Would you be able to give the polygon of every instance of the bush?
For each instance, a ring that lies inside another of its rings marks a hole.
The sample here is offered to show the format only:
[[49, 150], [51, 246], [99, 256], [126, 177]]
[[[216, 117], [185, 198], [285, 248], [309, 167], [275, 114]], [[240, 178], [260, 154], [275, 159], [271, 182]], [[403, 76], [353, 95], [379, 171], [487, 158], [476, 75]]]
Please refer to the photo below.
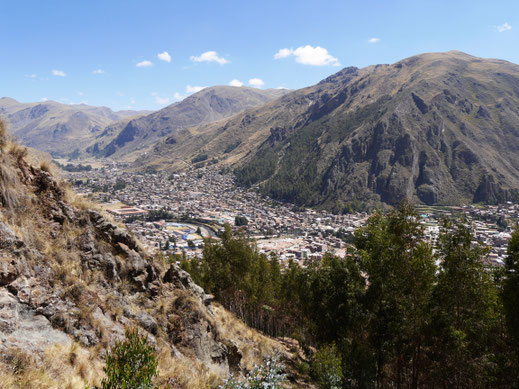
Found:
[[247, 376], [245, 382], [239, 382], [232, 376], [225, 381], [224, 385], [220, 386], [220, 389], [281, 389], [286, 380], [286, 374], [283, 373], [284, 367], [279, 361], [279, 357], [277, 355], [266, 359], [264, 364], [260, 366], [256, 366]]
[[318, 383], [320, 389], [337, 389], [341, 387], [343, 376], [341, 359], [338, 353], [336, 346], [333, 344], [328, 346], [325, 346], [318, 351], [315, 356], [311, 366], [312, 374]]
[[208, 155], [206, 154], [202, 154], [195, 156], [192, 160], [192, 162], [193, 164], [198, 163], [204, 161], [206, 161], [208, 159]]
[[157, 373], [157, 356], [154, 347], [148, 343], [148, 337], [139, 335], [137, 329], [125, 331], [125, 341], [116, 341], [115, 345], [110, 352], [106, 355], [104, 372], [108, 376], [101, 382], [101, 389], [149, 389], [153, 388], [153, 381]]

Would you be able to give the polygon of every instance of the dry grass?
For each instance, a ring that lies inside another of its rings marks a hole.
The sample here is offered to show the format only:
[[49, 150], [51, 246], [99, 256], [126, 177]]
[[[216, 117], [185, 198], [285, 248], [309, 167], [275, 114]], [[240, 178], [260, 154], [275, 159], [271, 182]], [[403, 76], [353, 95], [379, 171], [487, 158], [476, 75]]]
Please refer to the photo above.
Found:
[[11, 349], [2, 354], [2, 358], [0, 362], [0, 388], [7, 389], [84, 389], [87, 383], [98, 383], [99, 379], [103, 374], [102, 370], [103, 362], [98, 355], [93, 355], [88, 350], [81, 348], [76, 342], [69, 345], [58, 345], [50, 347], [39, 360], [28, 354], [18, 349]]
[[225, 371], [214, 366], [208, 367], [195, 359], [182, 356], [173, 356], [170, 347], [164, 344], [159, 346], [158, 357], [159, 364], [158, 369], [159, 375], [157, 380], [159, 387], [164, 387], [168, 382], [174, 382], [184, 388], [188, 388], [211, 389], [216, 388], [221, 384], [226, 376]]
[[5, 209], [12, 210], [19, 204], [18, 198], [17, 187], [17, 175], [15, 170], [8, 155], [3, 153], [0, 157], [0, 193], [2, 205]]
[[28, 154], [28, 151], [26, 147], [19, 146], [19, 145], [15, 143], [11, 143], [9, 147], [8, 154], [12, 156], [14, 160], [18, 163], [27, 158]]
[[219, 334], [222, 339], [234, 341], [242, 352], [243, 356], [241, 364], [245, 369], [250, 370], [256, 365], [262, 364], [265, 358], [277, 351], [281, 351], [281, 346], [276, 340], [264, 335], [249, 327], [232, 313], [226, 310], [219, 304], [213, 304], [213, 311], [215, 315], [215, 325], [219, 330]]

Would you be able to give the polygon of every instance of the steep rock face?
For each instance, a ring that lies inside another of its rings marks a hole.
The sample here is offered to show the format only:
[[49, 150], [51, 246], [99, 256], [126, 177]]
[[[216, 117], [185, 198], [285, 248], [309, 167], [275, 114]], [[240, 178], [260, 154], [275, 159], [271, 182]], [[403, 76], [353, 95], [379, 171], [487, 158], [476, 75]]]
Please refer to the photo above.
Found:
[[[47, 172], [29, 165], [0, 150], [2, 161], [0, 175], [2, 182], [0, 197], [5, 198], [11, 184], [18, 194], [15, 202], [1, 208], [0, 233], [0, 353], [16, 348], [39, 357], [52, 345], [69, 345], [75, 341], [87, 350], [95, 346], [106, 350], [115, 340], [123, 338], [125, 327], [134, 326], [147, 335], [153, 343], [165, 345], [172, 355], [183, 355], [225, 372], [238, 367], [234, 351], [220, 337], [210, 305], [212, 298], [193, 282], [188, 274], [175, 265], [168, 266], [149, 257], [130, 233], [107, 219], [99, 212], [69, 201], [70, 194]], [[10, 170], [17, 178], [6, 182], [3, 173]]]
[[[519, 66], [504, 61], [481, 59], [457, 52], [418, 55], [391, 65], [378, 65], [362, 69], [348, 68], [312, 87], [290, 93], [273, 103], [232, 119], [211, 132], [211, 139], [205, 141], [208, 154], [218, 153], [218, 148], [209, 146], [228, 142], [242, 131], [251, 141], [244, 139], [239, 148], [250, 150], [248, 154], [231, 152], [230, 161], [238, 160], [237, 179], [243, 185], [258, 185], [261, 191], [277, 199], [340, 210], [350, 201], [397, 203], [406, 197], [427, 204], [454, 204], [466, 202], [499, 202], [519, 199], [519, 161], [516, 157], [519, 147]], [[244, 124], [245, 114], [252, 118]]]

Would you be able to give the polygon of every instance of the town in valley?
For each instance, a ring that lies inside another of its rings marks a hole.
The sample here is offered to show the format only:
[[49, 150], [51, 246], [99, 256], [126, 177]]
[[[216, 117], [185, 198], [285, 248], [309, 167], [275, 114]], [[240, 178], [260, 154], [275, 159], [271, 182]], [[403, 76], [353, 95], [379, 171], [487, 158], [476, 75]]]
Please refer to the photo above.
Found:
[[[365, 224], [370, 215], [365, 212], [337, 215], [326, 211], [300, 207], [263, 197], [254, 191], [241, 188], [235, 184], [232, 173], [213, 166], [175, 173], [161, 171], [129, 172], [124, 163], [107, 163], [92, 169], [81, 169], [77, 172], [63, 172], [64, 178], [70, 182], [78, 193], [99, 203], [117, 221], [125, 224], [136, 236], [151, 254], [160, 252], [177, 261], [201, 256], [205, 238], [216, 239], [226, 223], [237, 229], [243, 229], [248, 237], [256, 241], [259, 251], [268, 255], [275, 255], [284, 266], [293, 261], [302, 266], [321, 259], [326, 252], [342, 257], [347, 255], [355, 230]], [[501, 266], [506, 256], [506, 249], [513, 228], [519, 219], [519, 204], [506, 203], [501, 205], [429, 206], [418, 206], [417, 210], [427, 238], [434, 243], [440, 230], [441, 219], [449, 216], [462, 217], [473, 229], [476, 239], [489, 246], [488, 264]]]

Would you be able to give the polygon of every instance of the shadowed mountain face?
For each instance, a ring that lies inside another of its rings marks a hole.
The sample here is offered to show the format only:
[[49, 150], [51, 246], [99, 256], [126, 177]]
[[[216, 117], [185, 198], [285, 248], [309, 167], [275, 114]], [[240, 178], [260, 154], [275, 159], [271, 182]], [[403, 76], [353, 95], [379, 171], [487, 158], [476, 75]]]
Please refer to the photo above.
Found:
[[137, 119], [121, 122], [107, 128], [98, 138], [96, 142], [88, 151], [99, 156], [107, 156], [120, 157], [136, 152], [137, 155], [147, 150], [160, 140], [167, 138], [170, 143], [176, 142], [175, 134], [186, 130], [191, 127], [210, 122], [230, 117], [247, 109], [261, 105], [286, 93], [286, 90], [266, 90], [244, 87], [217, 86], [204, 89], [188, 97], [182, 101], [171, 105], [159, 111]]
[[236, 174], [239, 184], [247, 186], [257, 185], [262, 192], [275, 198], [302, 204], [341, 210], [352, 201], [396, 203], [407, 197], [428, 204], [455, 204], [463, 202], [500, 202], [519, 198], [519, 66], [504, 61], [478, 58], [459, 52], [417, 55], [391, 65], [379, 65], [361, 69], [347, 68], [311, 87], [293, 92], [270, 104], [238, 116], [213, 131], [214, 136], [205, 146], [208, 154], [222, 152], [217, 146], [243, 139], [234, 156], [239, 161]]
[[139, 111], [125, 111], [115, 112], [105, 107], [95, 107], [82, 104], [74, 105], [62, 104], [52, 101], [36, 103], [21, 103], [11, 98], [0, 98], [0, 117], [7, 123], [10, 130], [21, 143], [57, 155], [66, 155], [90, 143], [95, 134], [100, 132], [108, 125], [125, 117], [130, 117], [138, 115]]

